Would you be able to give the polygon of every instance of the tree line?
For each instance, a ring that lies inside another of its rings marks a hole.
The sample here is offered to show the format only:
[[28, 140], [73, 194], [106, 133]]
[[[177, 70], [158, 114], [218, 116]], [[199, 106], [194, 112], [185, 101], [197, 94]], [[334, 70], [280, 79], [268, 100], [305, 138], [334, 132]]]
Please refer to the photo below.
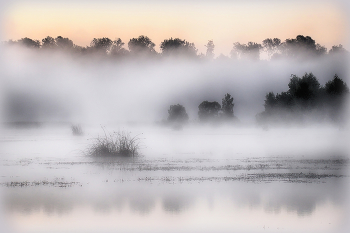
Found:
[[[345, 120], [344, 116], [346, 104], [349, 97], [349, 88], [345, 82], [335, 74], [332, 80], [328, 81], [323, 87], [312, 73], [306, 73], [301, 78], [295, 75], [291, 75], [290, 81], [288, 85], [288, 91], [275, 94], [272, 91], [266, 94], [264, 102], [264, 111], [256, 115], [256, 121], [261, 126], [265, 126], [278, 123], [286, 124], [291, 123], [318, 122], [332, 121], [341, 125]], [[198, 107], [198, 118], [200, 123], [212, 123], [216, 124], [232, 122], [233, 124], [239, 120], [234, 115], [233, 109], [234, 105], [232, 96], [227, 93], [222, 100], [221, 106], [217, 101], [212, 102], [206, 101], [201, 102]], [[181, 126], [189, 121], [188, 115], [184, 106], [178, 104], [174, 105], [170, 105], [168, 112], [167, 124], [173, 126], [177, 127]]]
[[321, 86], [316, 77], [311, 73], [306, 73], [301, 77], [292, 74], [288, 85], [289, 89], [285, 92], [274, 94], [272, 91], [265, 95], [264, 106], [265, 110], [256, 116], [257, 122], [262, 125], [265, 125], [273, 123], [290, 123], [288, 122], [300, 123], [307, 121], [322, 122], [326, 120], [330, 120], [341, 124], [346, 121], [345, 116], [346, 105], [349, 97], [349, 88], [345, 82], [335, 74], [332, 80], [328, 81], [324, 86]]
[[[207, 48], [205, 54], [199, 53], [194, 43], [191, 43], [185, 40], [177, 38], [171, 38], [163, 40], [160, 45], [160, 54], [155, 49], [155, 45], [149, 37], [142, 35], [138, 37], [130, 39], [127, 45], [128, 49], [125, 48], [125, 43], [119, 38], [112, 40], [106, 37], [100, 38], [94, 38], [91, 42], [89, 46], [84, 47], [74, 44], [72, 40], [59, 36], [55, 38], [48, 36], [40, 41], [31, 39], [27, 37], [15, 41], [11, 40], [3, 42], [3, 45], [11, 46], [18, 45], [33, 49], [62, 51], [85, 55], [92, 54], [97, 54], [114, 58], [140, 57], [178, 57], [197, 58], [214, 59], [215, 55], [214, 53], [215, 47], [213, 40], [209, 40], [205, 47]], [[217, 59], [235, 59], [247, 60], [245, 59], [258, 60], [261, 58], [262, 53], [266, 54], [268, 59], [277, 59], [281, 58], [298, 59], [305, 59], [318, 57], [335, 54], [349, 54], [341, 44], [335, 45], [327, 52], [327, 48], [317, 43], [309, 36], [298, 35], [296, 38], [286, 40], [282, 42], [279, 38], [268, 38], [262, 41], [262, 43], [249, 42], [246, 44], [235, 42], [230, 53], [230, 58], [221, 54]]]
[[[235, 99], [231, 95], [227, 93], [222, 100], [221, 105], [216, 101], [211, 102], [207, 101], [201, 102], [198, 107], [198, 118], [201, 123], [212, 123], [216, 124], [224, 122], [233, 122], [237, 120], [237, 119], [234, 115], [233, 109], [234, 105], [233, 100]], [[170, 105], [168, 112], [168, 117], [165, 123], [176, 127], [181, 126], [184, 124], [188, 123], [189, 119], [188, 115], [184, 106], [179, 104], [174, 105]]]

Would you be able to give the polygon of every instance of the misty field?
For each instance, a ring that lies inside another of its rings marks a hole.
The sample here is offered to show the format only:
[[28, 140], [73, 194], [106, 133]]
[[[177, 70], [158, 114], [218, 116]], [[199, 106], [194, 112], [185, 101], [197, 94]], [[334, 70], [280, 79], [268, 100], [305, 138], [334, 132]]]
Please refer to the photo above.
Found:
[[[347, 232], [349, 212], [349, 102], [348, 53], [329, 54], [323, 50], [323, 55], [310, 58], [247, 59], [219, 56], [215, 59], [196, 55], [196, 59], [169, 57], [162, 53], [153, 58], [136, 53], [127, 59], [116, 59], [109, 53], [97, 54], [92, 45], [79, 55], [52, 50], [9, 47], [1, 55], [0, 116], [0, 232], [38, 233], [43, 232], [138, 232], [209, 233], [240, 232], [325, 232], [330, 233]], [[244, 50], [246, 45], [234, 44]], [[57, 37], [56, 42], [65, 38]]]
[[123, 232], [231, 232], [235, 231], [252, 232], [306, 232], [338, 232], [344, 229], [348, 202], [348, 170], [349, 166], [347, 132], [333, 127], [317, 127], [262, 130], [254, 127], [202, 127], [190, 126], [179, 131], [157, 126], [107, 126], [110, 131], [124, 129], [134, 135], [141, 135], [139, 155], [134, 157], [111, 157], [91, 156], [85, 153], [95, 138], [103, 133], [101, 127], [84, 125], [84, 135], [76, 136], [72, 132], [69, 124], [38, 124], [34, 125], [4, 127], [1, 136], [1, 167], [0, 182], [1, 214], [6, 220], [0, 225], [8, 232], [113, 232], [117, 229]]

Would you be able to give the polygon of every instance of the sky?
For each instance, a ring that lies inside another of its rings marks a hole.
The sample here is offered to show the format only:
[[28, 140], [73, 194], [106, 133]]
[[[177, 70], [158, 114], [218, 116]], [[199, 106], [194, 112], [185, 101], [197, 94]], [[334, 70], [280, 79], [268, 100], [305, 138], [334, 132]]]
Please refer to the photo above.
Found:
[[148, 36], [156, 45], [158, 52], [161, 41], [170, 37], [184, 39], [195, 44], [199, 52], [205, 53], [207, 41], [213, 39], [215, 46], [215, 55], [221, 54], [228, 55], [234, 42], [246, 43], [250, 41], [260, 43], [267, 38], [279, 38], [283, 41], [288, 38], [294, 38], [298, 35], [310, 36], [322, 45], [330, 49], [332, 45], [342, 44], [349, 49], [349, 20], [347, 15], [348, 9], [345, 1], [316, 0], [286, 0], [282, 1], [272, 0], [249, 0], [245, 1], [237, 0], [221, 0], [217, 1], [211, 0], [204, 1], [200, 0], [181, 1], [169, 0], [165, 1], [153, 0], [146, 1], [140, 0], [102, 0], [98, 1], [94, 0], [49, 1], [39, 0], [13, 0], [1, 3], [1, 40], [16, 40], [26, 37], [40, 40], [48, 36], [56, 37], [61, 36], [71, 38], [75, 44], [82, 46], [88, 46], [93, 38], [108, 37], [112, 39], [121, 38], [126, 44], [132, 38], [142, 35]]

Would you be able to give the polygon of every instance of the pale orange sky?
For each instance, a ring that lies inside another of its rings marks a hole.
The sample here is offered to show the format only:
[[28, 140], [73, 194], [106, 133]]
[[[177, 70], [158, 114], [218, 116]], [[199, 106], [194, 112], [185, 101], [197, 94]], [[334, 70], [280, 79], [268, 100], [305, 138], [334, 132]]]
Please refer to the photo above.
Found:
[[24, 37], [41, 40], [47, 36], [56, 37], [60, 35], [72, 39], [76, 45], [87, 46], [93, 38], [106, 37], [113, 39], [120, 37], [125, 43], [125, 49], [130, 38], [147, 35], [157, 45], [155, 49], [159, 51], [159, 44], [165, 39], [178, 37], [194, 43], [200, 52], [205, 53], [207, 40], [214, 40], [216, 56], [221, 53], [228, 55], [234, 42], [246, 43], [250, 41], [261, 43], [264, 39], [277, 37], [283, 41], [288, 38], [294, 38], [298, 35], [309, 35], [319, 43], [330, 49], [332, 45], [342, 44], [348, 49], [348, 20], [345, 12], [339, 3], [330, 1], [322, 1], [318, 3], [314, 1], [275, 1], [271, 0], [261, 1], [236, 1], [215, 2], [211, 1], [203, 1], [179, 2], [169, 1], [165, 3], [161, 2], [151, 2], [107, 1], [91, 2], [74, 1], [70, 3], [49, 3], [42, 1], [21, 1], [8, 4], [2, 16], [2, 40], [17, 40]]

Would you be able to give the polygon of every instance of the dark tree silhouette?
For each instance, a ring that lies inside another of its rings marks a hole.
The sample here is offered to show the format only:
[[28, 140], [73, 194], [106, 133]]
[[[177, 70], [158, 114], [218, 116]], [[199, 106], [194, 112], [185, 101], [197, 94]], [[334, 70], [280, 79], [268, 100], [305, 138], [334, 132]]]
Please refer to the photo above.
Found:
[[111, 48], [113, 44], [113, 41], [110, 39], [105, 37], [103, 38], [94, 38], [90, 44], [91, 47], [94, 51], [99, 52], [105, 54], [109, 53]]
[[289, 89], [289, 91], [288, 91], [291, 95], [298, 103], [299, 104], [304, 107], [312, 107], [312, 105], [314, 105], [320, 89], [320, 85], [316, 77], [311, 73], [305, 73], [305, 75], [301, 78], [297, 77], [296, 75], [292, 75], [292, 77], [288, 85]]
[[138, 55], [142, 54], [147, 55], [155, 55], [156, 53], [155, 49], [154, 51], [155, 44], [146, 36], [145, 36], [142, 35], [137, 38], [132, 38], [128, 43], [129, 50], [132, 55]]
[[[95, 38], [91, 41], [90, 46], [84, 47], [75, 45], [72, 40], [59, 36], [55, 39], [49, 36], [40, 41], [31, 39], [26, 37], [16, 41], [9, 40], [1, 43], [4, 45], [20, 45], [31, 48], [55, 48], [62, 51], [74, 51], [74, 53], [86, 54], [97, 53], [111, 55], [108, 57], [125, 57], [131, 54], [130, 58], [134, 58], [152, 55], [156, 57], [155, 44], [146, 36], [141, 35], [137, 38], [132, 38], [128, 43], [129, 50], [123, 49], [124, 43], [119, 37], [113, 41], [107, 37], [99, 38]], [[238, 42], [234, 43], [230, 55], [231, 59], [243, 59], [260, 60], [260, 53], [262, 49], [267, 55], [269, 59], [285, 58], [290, 59], [301, 60], [322, 57], [327, 53], [327, 49], [323, 46], [317, 43], [309, 36], [298, 35], [295, 39], [287, 39], [282, 43], [280, 39], [276, 38], [268, 38], [262, 41], [262, 45], [254, 42], [249, 42], [245, 45]], [[184, 55], [188, 57], [200, 59], [213, 59], [215, 46], [212, 39], [204, 46], [207, 48], [205, 54], [201, 53], [199, 54], [194, 44], [178, 38], [170, 38], [163, 41], [160, 46], [163, 57]], [[339, 58], [339, 62], [343, 62], [348, 58], [349, 52], [344, 49], [342, 45], [338, 45], [329, 50], [329, 55], [343, 54], [347, 56], [334, 56]], [[227, 56], [221, 55], [215, 60], [227, 60]]]
[[231, 51], [231, 57], [234, 58], [244, 59], [259, 60], [260, 56], [260, 49], [262, 49], [262, 47], [261, 45], [254, 42], [248, 42], [248, 44], [240, 44], [239, 42], [235, 42], [233, 48]]
[[214, 50], [215, 46], [213, 42], [213, 40], [209, 40], [207, 44], [208, 45], [205, 45], [207, 49], [206, 52], [206, 57], [209, 59], [213, 59], [214, 57]]
[[189, 118], [187, 113], [185, 107], [179, 104], [175, 105], [171, 105], [169, 110], [168, 111], [169, 115], [167, 119], [169, 123], [183, 123], [187, 122]]
[[59, 36], [55, 38], [55, 41], [58, 49], [63, 50], [72, 50], [74, 47], [73, 41], [68, 38], [64, 38], [61, 36]]
[[277, 92], [276, 97], [276, 104], [275, 106], [279, 109], [291, 110], [295, 103], [295, 101], [293, 97], [290, 93], [291, 92], [281, 92], [279, 95]]
[[110, 51], [111, 56], [116, 57], [124, 57], [130, 52], [123, 48], [123, 47], [125, 43], [119, 38], [115, 40], [114, 40], [111, 48]]
[[272, 111], [276, 106], [277, 102], [277, 100], [275, 94], [272, 92], [268, 92], [270, 93], [266, 94], [264, 103], [265, 111], [268, 112]]
[[265, 96], [265, 104], [264, 102], [265, 111], [256, 115], [258, 123], [264, 124], [274, 122], [293, 122], [298, 123], [302, 122], [304, 118], [309, 118], [315, 121], [330, 119], [337, 123], [341, 123], [344, 122], [344, 113], [346, 101], [349, 94], [349, 89], [344, 81], [340, 79], [336, 74], [332, 80], [326, 83], [324, 87], [321, 87], [316, 77], [311, 73], [305, 73], [305, 75], [301, 78], [295, 75], [291, 75], [292, 77], [288, 85], [290, 90], [275, 95], [272, 91]]
[[232, 96], [231, 98], [231, 95], [227, 93], [223, 99], [222, 100], [222, 114], [225, 119], [229, 119], [234, 117], [233, 110], [234, 105], [233, 100], [234, 100]]
[[268, 38], [264, 40], [263, 39], [262, 45], [263, 49], [267, 52], [269, 59], [275, 54], [279, 52], [279, 47], [281, 44], [281, 40], [277, 38], [271, 39], [272, 38]]
[[320, 45], [315, 43], [315, 39], [314, 41], [310, 36], [305, 36], [299, 35], [294, 39], [287, 39], [281, 44], [280, 49], [282, 57], [291, 58], [297, 59], [312, 58], [316, 56], [323, 55], [327, 52], [326, 48]]
[[345, 95], [343, 94], [349, 93], [349, 89], [347, 85], [344, 81], [339, 78], [337, 74], [336, 73], [333, 79], [334, 80], [328, 81], [325, 85], [325, 89], [327, 93], [327, 94], [332, 95], [338, 96]]
[[190, 43], [185, 40], [182, 40], [178, 38], [172, 39], [174, 38], [172, 38], [162, 41], [160, 47], [163, 56], [177, 56], [182, 55], [190, 57], [196, 57], [197, 55], [197, 50], [194, 44], [195, 43]]
[[327, 95], [327, 99], [330, 111], [330, 116], [332, 120], [343, 122], [344, 112], [347, 101], [349, 94], [349, 89], [347, 85], [344, 81], [339, 78], [337, 74], [336, 73], [333, 79], [334, 80], [329, 81], [325, 84], [325, 88], [324, 88]]
[[29, 48], [40, 48], [41, 45], [39, 40], [33, 40], [29, 38], [25, 37], [26, 38], [23, 38], [19, 40], [18, 41], [19, 44]]
[[219, 115], [219, 111], [221, 110], [221, 107], [219, 103], [215, 101], [213, 102], [204, 101], [198, 106], [199, 110], [198, 114], [200, 121], [204, 122], [211, 121], [218, 119]]
[[342, 54], [347, 53], [347, 49], [346, 51], [340, 43], [338, 46], [334, 45], [336, 46], [331, 46], [333, 47], [329, 50], [329, 54]]
[[53, 49], [57, 48], [57, 45], [55, 39], [49, 36], [45, 37], [47, 38], [42, 39], [42, 44], [41, 48], [46, 49]]
[[315, 51], [316, 56], [321, 56], [327, 54], [327, 48], [319, 44], [316, 44], [316, 53]]
[[[230, 58], [229, 57], [224, 55], [222, 53], [214, 60], [219, 61], [228, 61]], [[236, 59], [232, 57], [231, 57], [231, 59]]]

